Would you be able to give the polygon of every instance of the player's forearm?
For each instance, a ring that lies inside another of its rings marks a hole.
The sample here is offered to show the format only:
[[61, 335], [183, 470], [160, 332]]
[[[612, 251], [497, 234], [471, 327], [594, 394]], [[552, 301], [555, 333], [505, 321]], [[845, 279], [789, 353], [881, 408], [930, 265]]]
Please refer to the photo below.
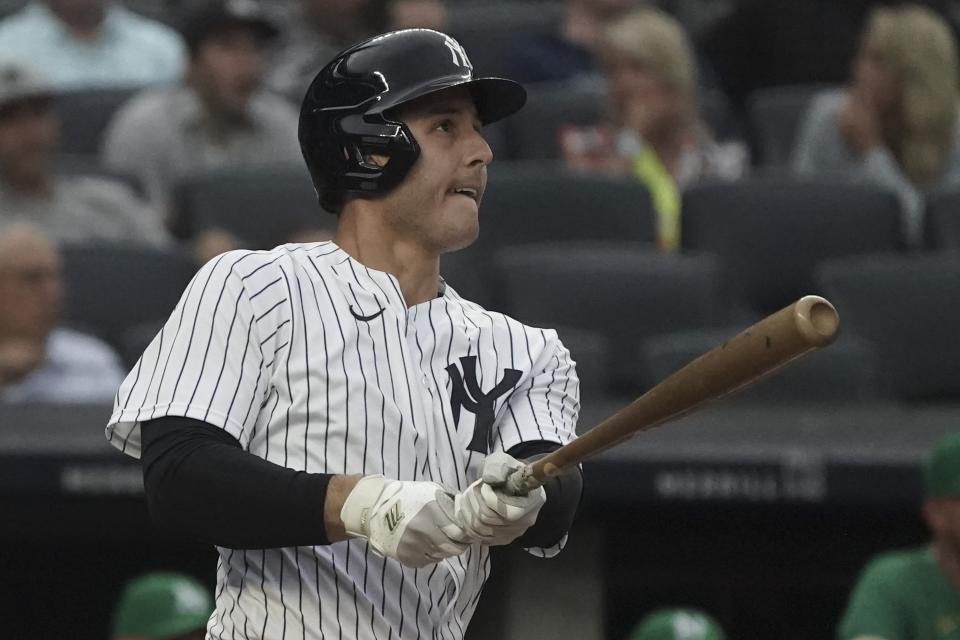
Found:
[[[337, 476], [300, 472], [271, 463], [243, 451], [238, 442], [223, 430], [198, 421], [182, 418], [164, 418], [142, 424], [144, 481], [148, 504], [153, 519], [164, 527], [190, 535], [219, 546], [243, 549], [322, 545], [333, 541], [326, 529], [326, 498], [330, 484], [334, 484], [334, 500], [347, 485], [342, 481], [332, 482]], [[333, 527], [333, 535], [342, 535], [342, 525]]]

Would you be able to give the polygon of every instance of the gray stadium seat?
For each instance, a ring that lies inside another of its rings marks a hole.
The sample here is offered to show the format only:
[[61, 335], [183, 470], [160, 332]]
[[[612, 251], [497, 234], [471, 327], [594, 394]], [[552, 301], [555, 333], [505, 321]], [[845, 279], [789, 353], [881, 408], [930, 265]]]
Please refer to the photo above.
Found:
[[593, 174], [572, 173], [555, 164], [526, 163], [494, 163], [480, 210], [480, 236], [476, 248], [496, 249], [509, 245], [552, 241], [559, 242], [601, 241], [654, 242], [654, 214], [646, 188], [634, 180], [609, 178]]
[[[808, 356], [736, 395], [737, 401], [760, 402], [852, 402], [876, 399], [880, 394], [876, 356], [871, 343], [853, 336], [839, 337], [836, 342], [823, 350]], [[645, 340], [640, 349], [640, 359], [645, 388], [650, 388], [687, 364], [745, 329], [747, 325], [716, 329], [697, 330], [659, 335]]]
[[307, 169], [301, 165], [280, 166], [231, 169], [194, 174], [182, 180], [176, 187], [176, 211], [174, 227], [178, 236], [191, 237], [201, 230], [213, 227], [226, 229], [242, 240], [248, 248], [265, 249], [289, 242], [292, 234], [307, 229], [334, 229], [336, 217], [321, 209]]
[[691, 188], [684, 193], [681, 244], [686, 249], [714, 253], [722, 259], [727, 286], [735, 298], [758, 314], [772, 312], [813, 291], [812, 273], [815, 263], [828, 258], [896, 250], [902, 247], [899, 202], [893, 194], [870, 186], [810, 182], [768, 177], [729, 183], [707, 184]]
[[[533, 84], [528, 86], [528, 100], [523, 109], [503, 122], [504, 137], [503, 148], [508, 158], [520, 160], [552, 160], [561, 158], [560, 131], [564, 125], [589, 125], [604, 122], [607, 117], [607, 96], [605, 82], [600, 78], [574, 80], [566, 82]], [[720, 140], [736, 137], [740, 131], [740, 125], [726, 97], [717, 91], [703, 91], [700, 97], [700, 112], [710, 131]]]
[[520, 111], [503, 122], [505, 133], [505, 150], [509, 158], [521, 160], [556, 160], [562, 156], [558, 133], [563, 125], [589, 125], [601, 121], [605, 114], [606, 91], [602, 82], [576, 82], [548, 83], [528, 86], [528, 102]]
[[608, 376], [616, 386], [634, 383], [637, 377], [635, 358], [637, 346], [648, 336], [677, 330], [726, 324], [729, 320], [719, 292], [719, 275], [714, 258], [659, 254], [634, 244], [585, 243], [563, 246], [544, 244], [503, 249], [496, 253], [495, 263], [505, 296], [505, 311], [533, 326], [562, 326], [599, 333], [608, 340]]
[[145, 325], [157, 329], [172, 311], [196, 269], [196, 265], [190, 257], [183, 253], [125, 244], [85, 243], [67, 245], [62, 249], [66, 292], [64, 321], [71, 326], [98, 335], [126, 355], [128, 334], [142, 332]]
[[61, 154], [57, 159], [56, 170], [62, 175], [73, 177], [90, 176], [113, 180], [120, 182], [131, 189], [139, 198], [147, 198], [143, 182], [137, 175], [104, 166], [98, 156], [67, 154]]
[[79, 89], [58, 93], [55, 102], [55, 107], [61, 121], [60, 148], [64, 154], [96, 155], [100, 153], [102, 138], [113, 116], [122, 105], [141, 89], [138, 88], [106, 88], [102, 89]]
[[785, 168], [789, 163], [793, 146], [811, 100], [818, 92], [829, 89], [830, 85], [816, 84], [772, 87], [755, 91], [748, 97], [748, 116], [754, 139], [754, 151], [760, 165], [771, 168]]
[[558, 24], [564, 10], [562, 4], [554, 2], [513, 0], [509, 1], [486, 2], [475, 5], [450, 5], [450, 25], [447, 32], [459, 41], [467, 52], [478, 76], [507, 76], [506, 57], [511, 54], [519, 43], [535, 34], [548, 33]]
[[960, 250], [960, 191], [950, 190], [935, 193], [928, 197], [925, 213], [925, 244], [927, 248], [954, 251]]
[[838, 309], [844, 330], [871, 340], [878, 354], [882, 381], [891, 393], [905, 400], [960, 400], [960, 340], [957, 335], [960, 324], [960, 256], [954, 254], [924, 255], [879, 255], [830, 261], [818, 266], [817, 276], [825, 293]]

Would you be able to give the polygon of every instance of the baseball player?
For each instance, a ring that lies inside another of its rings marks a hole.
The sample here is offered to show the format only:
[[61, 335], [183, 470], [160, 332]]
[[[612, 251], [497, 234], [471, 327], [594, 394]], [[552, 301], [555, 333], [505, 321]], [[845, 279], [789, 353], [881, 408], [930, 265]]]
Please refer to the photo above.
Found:
[[218, 545], [219, 555], [216, 606], [206, 630], [209, 638], [354, 638], [365, 639], [463, 638], [490, 569], [489, 547], [511, 543], [548, 557], [562, 548], [582, 491], [579, 471], [573, 470], [525, 496], [506, 495], [501, 484], [522, 460], [545, 454], [573, 438], [579, 407], [579, 386], [571, 357], [552, 330], [529, 327], [463, 299], [439, 277], [439, 255], [469, 245], [478, 235], [478, 209], [492, 155], [481, 128], [520, 109], [526, 98], [522, 86], [501, 78], [475, 78], [465, 51], [453, 38], [433, 30], [417, 29], [385, 33], [342, 52], [320, 71], [306, 93], [300, 116], [300, 144], [323, 208], [339, 217], [334, 242], [284, 245], [270, 251], [235, 251], [218, 256], [198, 272], [169, 319], [121, 386], [106, 433], [111, 444], [142, 461], [147, 499], [154, 520]]

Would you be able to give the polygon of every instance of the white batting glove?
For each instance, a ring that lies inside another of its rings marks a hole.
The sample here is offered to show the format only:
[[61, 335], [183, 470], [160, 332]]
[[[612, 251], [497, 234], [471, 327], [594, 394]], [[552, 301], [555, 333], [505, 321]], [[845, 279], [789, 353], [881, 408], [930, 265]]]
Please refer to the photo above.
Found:
[[348, 534], [367, 539], [375, 551], [382, 556], [393, 558], [410, 567], [423, 567], [460, 554], [473, 542], [455, 520], [453, 496], [437, 483], [389, 480], [380, 474], [362, 477], [344, 502], [340, 515]]
[[477, 540], [482, 544], [491, 546], [508, 544], [523, 534], [536, 520], [538, 514], [547, 498], [542, 486], [524, 496], [513, 496], [504, 492], [504, 485], [510, 473], [523, 467], [522, 463], [505, 453], [497, 452], [488, 456], [484, 462], [481, 477], [455, 498], [455, 509], [456, 519], [469, 537]]

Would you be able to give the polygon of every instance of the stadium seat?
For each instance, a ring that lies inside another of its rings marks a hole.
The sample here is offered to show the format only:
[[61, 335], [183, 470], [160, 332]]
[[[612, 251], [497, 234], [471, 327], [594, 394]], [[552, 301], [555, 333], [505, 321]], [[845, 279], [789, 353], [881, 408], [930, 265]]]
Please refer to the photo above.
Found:
[[729, 320], [719, 292], [719, 273], [714, 258], [660, 254], [635, 244], [584, 243], [562, 246], [547, 244], [502, 249], [495, 254], [496, 267], [505, 296], [505, 311], [522, 321], [535, 326], [562, 326], [598, 333], [606, 338], [610, 347], [607, 359], [609, 378], [616, 386], [634, 384], [637, 378], [636, 351], [643, 339], [651, 335], [685, 329], [726, 324]]
[[768, 168], [785, 168], [789, 163], [794, 143], [812, 98], [819, 92], [830, 88], [830, 85], [816, 84], [772, 87], [755, 91], [748, 98], [748, 117], [754, 140], [754, 152], [761, 166]]
[[521, 0], [504, 1], [470, 4], [454, 4], [450, 6], [450, 25], [447, 31], [456, 38], [468, 53], [477, 76], [509, 76], [506, 60], [519, 44], [534, 35], [548, 33], [554, 29], [561, 19], [563, 7], [560, 3], [552, 2]]
[[821, 260], [836, 257], [897, 250], [903, 246], [899, 203], [894, 194], [869, 186], [799, 181], [768, 177], [729, 183], [714, 183], [693, 187], [684, 193], [681, 242], [684, 249], [717, 254], [723, 262], [727, 287], [735, 299], [756, 313], [768, 313], [777, 310], [802, 295], [814, 293], [812, 277], [814, 265]]
[[131, 189], [138, 197], [147, 198], [143, 182], [137, 175], [104, 166], [98, 156], [67, 154], [61, 154], [57, 159], [57, 172], [62, 175], [73, 177], [90, 176], [113, 180], [120, 182]]
[[525, 107], [502, 123], [505, 132], [505, 148], [508, 158], [520, 160], [556, 160], [562, 157], [559, 137], [561, 128], [565, 125], [587, 125], [600, 122], [605, 114], [606, 92], [602, 82], [566, 82], [562, 83], [545, 83], [528, 87], [528, 99]]
[[477, 249], [496, 249], [510, 245], [545, 242], [618, 241], [653, 243], [654, 239], [654, 214], [647, 190], [639, 182], [628, 179], [615, 179], [597, 175], [570, 172], [555, 164], [527, 163], [494, 163], [480, 211], [480, 234]]
[[130, 335], [142, 333], [147, 326], [151, 335], [170, 314], [196, 269], [196, 265], [190, 257], [183, 253], [125, 244], [69, 244], [62, 249], [66, 292], [64, 321], [69, 325], [99, 336], [108, 342], [124, 355], [128, 355]]
[[889, 392], [903, 400], [960, 400], [960, 341], [956, 336], [960, 322], [960, 256], [953, 254], [926, 254], [922, 255], [879, 255], [828, 261], [818, 267], [817, 276], [825, 293], [838, 309], [843, 329], [872, 341], [879, 358], [879, 368], [883, 375], [881, 380]]
[[62, 92], [57, 95], [55, 102], [57, 113], [61, 121], [60, 148], [63, 153], [94, 156], [100, 153], [102, 138], [113, 116], [119, 108], [139, 90], [138, 88], [107, 88], [103, 89], [81, 89]]
[[178, 236], [191, 237], [199, 231], [213, 227], [225, 229], [236, 236], [249, 248], [259, 249], [270, 248], [290, 241], [292, 235], [307, 229], [334, 229], [336, 218], [320, 208], [314, 188], [306, 168], [300, 165], [278, 166], [221, 170], [194, 174], [180, 181], [176, 188], [176, 210], [174, 227]]
[[960, 250], [960, 191], [956, 190], [936, 192], [928, 198], [925, 211], [925, 246], [931, 249], [948, 250], [955, 251]]
[[[840, 338], [828, 348], [811, 355], [758, 383], [736, 396], [737, 400], [753, 402], [853, 402], [875, 399], [881, 394], [875, 353], [871, 343], [853, 336]], [[646, 339], [640, 349], [640, 360], [645, 388], [650, 388], [695, 359], [742, 331], [747, 326], [732, 326], [724, 329], [705, 329], [659, 335]]]

